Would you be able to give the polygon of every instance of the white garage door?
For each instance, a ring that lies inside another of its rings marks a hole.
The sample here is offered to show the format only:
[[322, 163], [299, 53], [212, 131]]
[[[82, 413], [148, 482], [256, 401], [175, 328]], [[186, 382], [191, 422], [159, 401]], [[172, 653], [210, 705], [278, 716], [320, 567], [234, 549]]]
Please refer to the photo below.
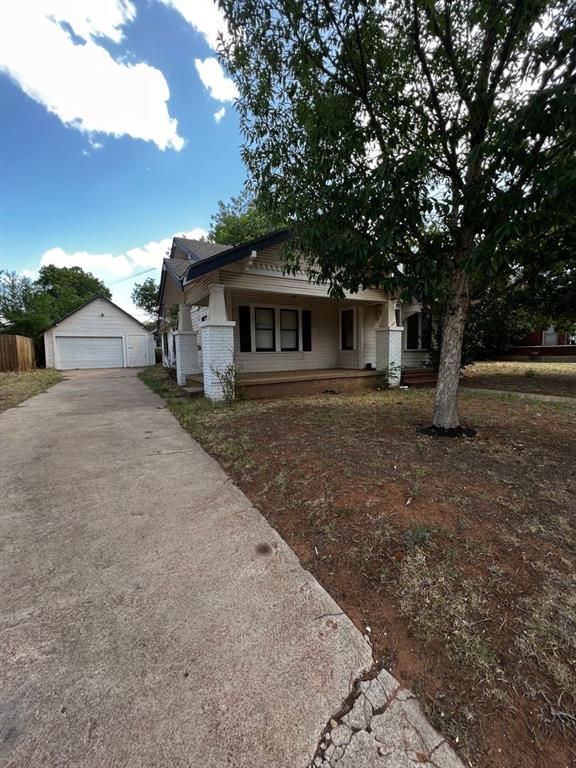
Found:
[[122, 337], [71, 337], [56, 336], [56, 343], [57, 352], [56, 365], [59, 369], [110, 368], [123, 367], [124, 363]]

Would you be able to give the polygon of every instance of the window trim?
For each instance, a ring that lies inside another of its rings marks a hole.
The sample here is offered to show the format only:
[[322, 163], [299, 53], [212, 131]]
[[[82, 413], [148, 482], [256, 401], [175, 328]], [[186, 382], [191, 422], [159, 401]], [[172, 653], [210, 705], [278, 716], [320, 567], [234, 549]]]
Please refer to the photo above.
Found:
[[[299, 307], [292, 305], [272, 305], [269, 303], [256, 303], [240, 302], [238, 306], [250, 306], [250, 312], [251, 352], [244, 352], [240, 354], [257, 354], [261, 355], [284, 354], [296, 353], [301, 354], [311, 354], [312, 350], [303, 350], [303, 329], [302, 314], [304, 310], [311, 311], [310, 307], [306, 306]], [[272, 309], [274, 312], [274, 328], [275, 350], [256, 350], [255, 310], [259, 308], [264, 309]], [[282, 350], [281, 345], [280, 310], [289, 310], [296, 311], [298, 315], [297, 319], [298, 325], [298, 349]]]
[[[426, 347], [422, 347], [422, 320], [424, 312], [421, 310], [405, 314], [402, 311], [402, 324], [404, 329], [403, 334], [403, 352], [430, 352], [432, 346]], [[418, 315], [418, 348], [412, 348], [408, 347], [408, 318], [414, 315]], [[433, 333], [433, 328], [431, 328], [431, 333]]]
[[[351, 307], [341, 307], [339, 313], [339, 352], [353, 352], [357, 350], [357, 330], [358, 326], [357, 317], [357, 306]], [[353, 320], [352, 331], [353, 344], [351, 348], [344, 348], [342, 343], [343, 341], [343, 328], [342, 319], [343, 313], [351, 310]]]

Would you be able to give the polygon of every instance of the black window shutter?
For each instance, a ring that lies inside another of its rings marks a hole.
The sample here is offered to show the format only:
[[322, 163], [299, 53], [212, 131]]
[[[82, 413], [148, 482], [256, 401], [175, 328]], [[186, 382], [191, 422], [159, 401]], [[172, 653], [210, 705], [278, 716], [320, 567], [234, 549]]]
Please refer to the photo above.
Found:
[[302, 310], [302, 333], [303, 351], [311, 351], [312, 349], [311, 320], [311, 310]]
[[250, 310], [250, 306], [239, 306], [239, 324], [240, 346], [240, 352], [251, 352], [251, 333]]

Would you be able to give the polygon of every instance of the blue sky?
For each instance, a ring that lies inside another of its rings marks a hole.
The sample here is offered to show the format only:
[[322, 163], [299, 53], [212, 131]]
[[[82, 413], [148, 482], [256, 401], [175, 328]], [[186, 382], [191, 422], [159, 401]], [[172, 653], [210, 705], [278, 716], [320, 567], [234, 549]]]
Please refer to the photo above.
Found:
[[220, 12], [210, 0], [0, 0], [0, 267], [30, 274], [47, 262], [66, 267], [76, 263], [104, 280], [121, 306], [139, 316], [129, 298], [133, 283], [158, 274], [158, 267], [174, 233], [200, 236], [207, 230], [219, 199], [227, 200], [240, 192], [246, 175], [240, 159], [241, 137], [233, 104], [235, 88], [222, 69], [215, 53], [217, 34], [225, 28]]

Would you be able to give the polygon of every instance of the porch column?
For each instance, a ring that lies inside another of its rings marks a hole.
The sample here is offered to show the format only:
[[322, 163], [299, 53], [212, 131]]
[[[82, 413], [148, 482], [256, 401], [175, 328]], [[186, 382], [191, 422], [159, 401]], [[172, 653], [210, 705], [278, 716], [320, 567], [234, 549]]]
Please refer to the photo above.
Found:
[[190, 309], [186, 304], [179, 304], [178, 330], [174, 334], [176, 350], [176, 372], [177, 384], [184, 387], [188, 375], [198, 374], [201, 372], [198, 360], [198, 354], [197, 333], [192, 328]]
[[234, 364], [234, 330], [235, 322], [228, 320], [226, 309], [224, 286], [219, 284], [211, 287], [209, 301], [207, 322], [201, 327], [204, 393], [207, 398], [214, 400], [223, 400], [222, 385], [217, 376], [217, 372], [223, 372], [230, 366]]
[[[394, 387], [400, 384], [402, 357], [402, 341], [403, 327], [396, 325], [395, 301], [388, 301], [383, 304], [380, 323], [376, 328], [376, 370], [389, 372], [390, 386]], [[389, 370], [394, 365], [394, 371]]]

